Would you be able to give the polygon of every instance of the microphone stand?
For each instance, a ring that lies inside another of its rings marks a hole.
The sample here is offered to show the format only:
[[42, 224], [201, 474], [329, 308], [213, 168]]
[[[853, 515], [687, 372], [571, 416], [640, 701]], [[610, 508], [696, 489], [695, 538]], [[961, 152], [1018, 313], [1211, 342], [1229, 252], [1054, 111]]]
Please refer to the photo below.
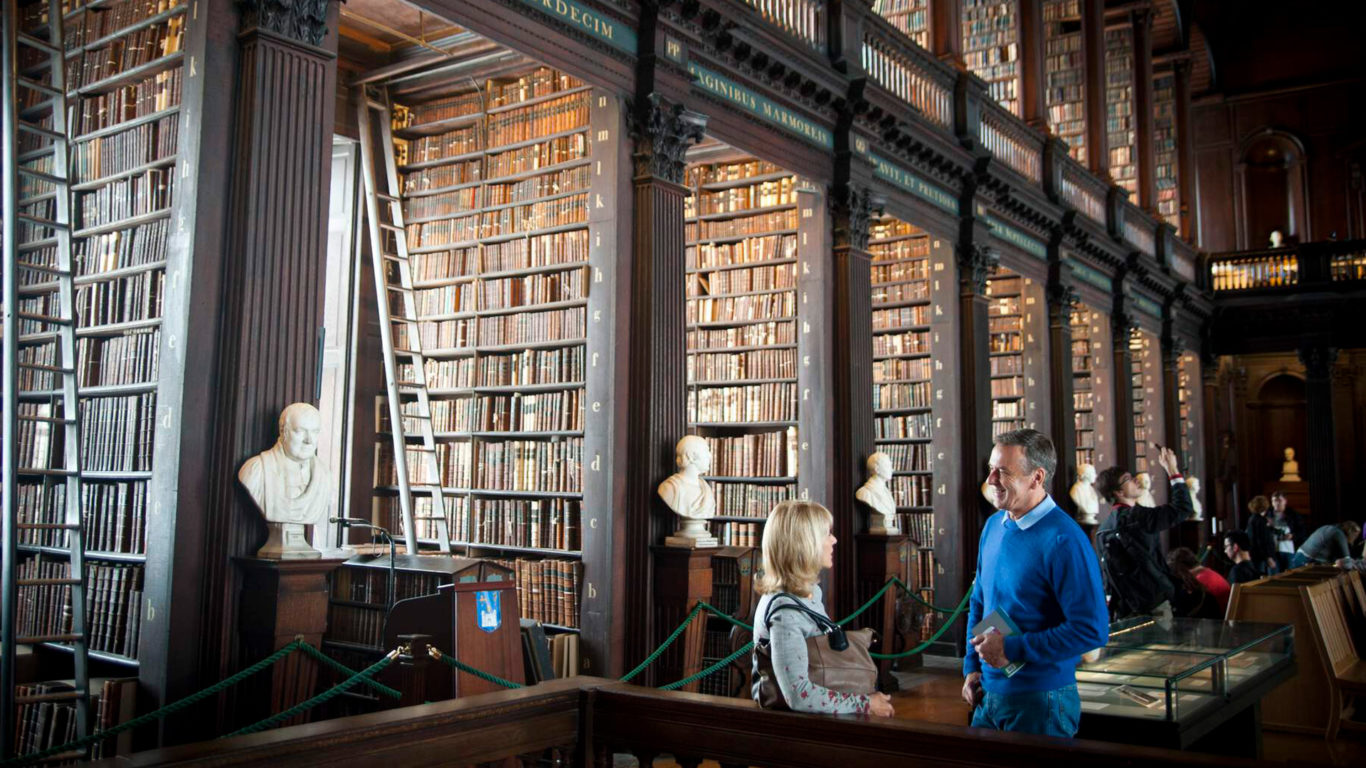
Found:
[[389, 542], [390, 558], [388, 565], [388, 571], [386, 613], [391, 610], [395, 602], [396, 582], [396, 543], [389, 531], [385, 528], [374, 525], [362, 519], [346, 517], [331, 517], [328, 522], [339, 525], [343, 528], [357, 527], [370, 529], [380, 534]]

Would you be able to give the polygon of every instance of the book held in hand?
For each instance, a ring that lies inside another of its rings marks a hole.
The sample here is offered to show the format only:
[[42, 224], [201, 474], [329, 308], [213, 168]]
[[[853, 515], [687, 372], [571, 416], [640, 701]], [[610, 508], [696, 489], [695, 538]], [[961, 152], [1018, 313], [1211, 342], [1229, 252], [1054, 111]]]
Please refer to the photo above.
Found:
[[[980, 636], [994, 631], [1005, 637], [1022, 633], [1009, 616], [999, 609], [995, 609], [989, 613], [976, 625], [971, 630], [973, 636]], [[1023, 661], [1015, 661], [1000, 670], [1007, 678], [1011, 677], [1026, 665]]]

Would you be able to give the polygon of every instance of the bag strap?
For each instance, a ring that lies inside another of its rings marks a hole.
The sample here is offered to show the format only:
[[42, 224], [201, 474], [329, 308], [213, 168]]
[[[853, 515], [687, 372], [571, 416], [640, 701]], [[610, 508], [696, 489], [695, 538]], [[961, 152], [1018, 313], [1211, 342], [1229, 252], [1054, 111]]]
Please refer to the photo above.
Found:
[[[782, 592], [775, 595], [771, 600], [766, 610], [763, 622], [765, 627], [771, 633], [770, 618], [775, 611], [788, 609], [794, 609], [806, 615], [816, 623], [821, 632], [830, 638], [830, 644], [833, 650], [844, 650], [848, 644], [844, 628], [828, 617], [810, 608], [801, 602], [799, 598], [786, 592]], [[777, 605], [777, 599], [785, 596], [791, 600]]]

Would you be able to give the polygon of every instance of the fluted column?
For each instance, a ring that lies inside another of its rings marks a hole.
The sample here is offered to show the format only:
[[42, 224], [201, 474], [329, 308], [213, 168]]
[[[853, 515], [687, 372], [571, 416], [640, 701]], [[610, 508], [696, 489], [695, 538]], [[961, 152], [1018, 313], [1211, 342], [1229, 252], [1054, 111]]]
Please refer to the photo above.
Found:
[[960, 69], [964, 69], [963, 58], [963, 46], [961, 0], [929, 0], [930, 14], [930, 37], [932, 52], [941, 60], [949, 63]]
[[1333, 400], [1333, 368], [1338, 355], [1337, 348], [1322, 346], [1306, 346], [1298, 350], [1299, 359], [1306, 369], [1306, 405], [1307, 427], [1305, 455], [1299, 459], [1301, 474], [1309, 484], [1310, 510], [1317, 520], [1324, 521], [1345, 519], [1344, 512], [1339, 506], [1337, 482], [1337, 463]]
[[1046, 290], [1049, 324], [1049, 370], [1051, 406], [1051, 423], [1048, 429], [1057, 453], [1058, 464], [1051, 491], [1058, 504], [1075, 517], [1077, 511], [1067, 491], [1076, 480], [1078, 469], [1075, 464], [1076, 440], [1071, 318], [1072, 310], [1078, 299], [1077, 290], [1064, 279], [1067, 269], [1061, 258], [1053, 258]]
[[1109, 159], [1105, 93], [1106, 80], [1105, 63], [1105, 29], [1104, 12], [1105, 0], [1082, 0], [1083, 45], [1085, 60], [1085, 92], [1087, 165], [1092, 172], [1104, 179], [1109, 179]]
[[1136, 202], [1144, 210], [1152, 212], [1156, 210], [1155, 187], [1155, 161], [1153, 129], [1155, 119], [1153, 103], [1152, 11], [1146, 7], [1133, 11], [1134, 80], [1135, 94], [1134, 98], [1138, 184], [1138, 198]]
[[632, 135], [635, 142], [633, 255], [630, 282], [629, 372], [626, 479], [624, 578], [621, 583], [625, 595], [626, 627], [624, 654], [629, 665], [646, 656], [653, 647], [653, 620], [650, 602], [654, 569], [652, 549], [672, 528], [672, 514], [654, 491], [674, 470], [674, 445], [686, 432], [685, 286], [686, 282], [684, 204], [687, 191], [683, 184], [686, 150], [702, 138], [707, 118], [651, 93], [632, 108]]
[[1115, 463], [1129, 471], [1134, 471], [1135, 459], [1132, 383], [1132, 355], [1129, 346], [1135, 323], [1124, 305], [1124, 299], [1119, 287], [1123, 281], [1117, 280], [1115, 304], [1111, 319], [1113, 366], [1112, 382], [1114, 389], [1114, 404]]

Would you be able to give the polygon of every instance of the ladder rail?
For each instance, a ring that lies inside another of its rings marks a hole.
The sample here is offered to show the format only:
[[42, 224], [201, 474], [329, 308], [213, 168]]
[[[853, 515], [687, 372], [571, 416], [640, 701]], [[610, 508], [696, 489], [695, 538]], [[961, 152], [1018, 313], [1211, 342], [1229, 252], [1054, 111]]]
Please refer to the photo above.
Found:
[[[17, 633], [16, 561], [17, 557], [17, 429], [18, 377], [16, 364], [18, 360], [18, 282], [15, 270], [18, 230], [13, 215], [3, 215], [3, 375], [3, 408], [0, 412], [0, 432], [3, 438], [0, 450], [3, 455], [3, 497], [0, 501], [2, 511], [3, 563], [0, 567], [0, 682], [0, 748], [0, 761], [12, 757], [16, 748], [14, 675], [16, 654], [12, 639]], [[5, 2], [0, 14], [3, 18], [2, 55], [0, 62], [0, 89], [3, 137], [1, 141], [0, 158], [3, 162], [3, 212], [16, 211], [18, 198], [17, 176], [13, 171], [17, 156], [17, 3]]]

